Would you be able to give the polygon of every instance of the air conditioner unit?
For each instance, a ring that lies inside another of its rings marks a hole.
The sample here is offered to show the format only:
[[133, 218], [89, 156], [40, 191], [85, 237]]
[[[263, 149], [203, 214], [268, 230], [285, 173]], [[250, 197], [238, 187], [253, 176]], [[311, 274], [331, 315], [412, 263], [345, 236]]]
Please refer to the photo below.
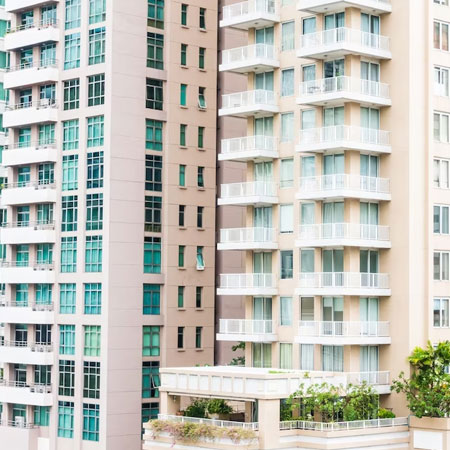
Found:
[[50, 104], [50, 99], [48, 98], [44, 98], [40, 100], [40, 104], [41, 108], [43, 106], [49, 106]]
[[21, 416], [15, 416], [14, 419], [14, 423], [16, 427], [23, 428], [25, 427], [25, 418]]

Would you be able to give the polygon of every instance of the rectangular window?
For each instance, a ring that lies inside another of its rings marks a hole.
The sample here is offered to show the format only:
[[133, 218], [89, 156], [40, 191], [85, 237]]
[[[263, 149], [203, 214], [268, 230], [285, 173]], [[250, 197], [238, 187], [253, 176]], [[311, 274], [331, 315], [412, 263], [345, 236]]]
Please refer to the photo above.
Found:
[[60, 297], [60, 311], [59, 309], [60, 314], [75, 314], [76, 310], [76, 283], [65, 283], [59, 285]]
[[294, 69], [284, 69], [286, 70], [282, 70], [281, 75], [282, 75], [281, 82], [281, 96], [293, 96], [295, 91], [294, 85], [295, 83], [295, 74]]
[[150, 196], [145, 196], [145, 231], [152, 232], [161, 232], [162, 210], [162, 197]]
[[106, 19], [106, 0], [89, 0], [89, 24], [92, 24], [105, 21]]
[[65, 396], [74, 396], [75, 390], [75, 361], [69, 360], [59, 360], [59, 385], [58, 394]]
[[199, 87], [198, 100], [198, 105], [200, 109], [206, 109], [207, 106], [206, 101], [206, 88], [204, 87]]
[[284, 205], [280, 205], [280, 233], [293, 233], [294, 229], [293, 204], [288, 204]]
[[177, 348], [179, 349], [183, 349], [184, 347], [184, 327], [178, 327], [177, 330]]
[[282, 159], [280, 167], [280, 188], [289, 188], [294, 186], [294, 160], [291, 158], [287, 159]]
[[322, 371], [339, 372], [343, 372], [344, 368], [344, 346], [340, 346], [322, 345]]
[[178, 308], [184, 308], [184, 295], [185, 287], [183, 286], [178, 286], [178, 303], [177, 301]]
[[434, 0], [434, 3], [437, 4], [448, 6], [449, 4], [449, 0]]
[[146, 83], [146, 108], [158, 110], [163, 110], [163, 81], [155, 79], [147, 78]]
[[293, 363], [292, 358], [293, 354], [293, 345], [290, 343], [280, 343], [280, 368], [283, 369], [292, 369], [293, 367]]
[[144, 264], [143, 269], [144, 273], [161, 273], [161, 238], [155, 237], [150, 237], [146, 236], [144, 239]]
[[72, 273], [76, 272], [77, 245], [77, 236], [71, 236], [67, 237], [61, 237], [61, 255], [60, 264], [61, 272], [66, 273]]
[[446, 298], [434, 298], [433, 303], [433, 326], [437, 328], [449, 328], [449, 307], [450, 299]]
[[180, 63], [182, 66], [186, 66], [187, 62], [187, 47], [189, 47], [185, 44], [181, 44], [180, 57]]
[[86, 230], [102, 230], [103, 226], [103, 193], [98, 193], [94, 194], [86, 194]]
[[95, 106], [104, 104], [105, 88], [105, 74], [99, 74], [93, 75], [88, 77], [88, 106]]
[[180, 186], [184, 187], [186, 183], [186, 165], [179, 165], [179, 186]]
[[78, 149], [79, 145], [79, 119], [72, 119], [74, 120], [63, 121], [62, 126], [63, 124], [63, 150], [73, 150]]
[[34, 425], [40, 426], [44, 426], [48, 427], [49, 426], [50, 418], [49, 420], [50, 412], [50, 407], [46, 406], [34, 406]]
[[290, 112], [289, 113], [285, 113], [281, 114], [281, 142], [293, 142], [294, 138], [294, 113]]
[[204, 69], [205, 67], [205, 62], [206, 48], [199, 47], [199, 69]]
[[60, 333], [59, 354], [64, 355], [75, 355], [75, 325], [59, 325]]
[[102, 283], [84, 283], [84, 314], [92, 314], [97, 315], [101, 314], [102, 298]]
[[205, 186], [204, 177], [204, 167], [199, 166], [197, 172], [197, 186], [201, 188], [202, 188]]
[[187, 26], [187, 21], [188, 5], [186, 4], [181, 4], [181, 25], [186, 26]]
[[280, 297], [280, 324], [283, 326], [291, 326], [292, 324], [292, 318], [293, 314], [292, 305], [292, 297]]
[[186, 137], [187, 125], [183, 124], [180, 124], [180, 134], [179, 138], [180, 144], [178, 144], [182, 147], [184, 147], [187, 145], [186, 142]]
[[159, 393], [160, 380], [159, 369], [160, 365], [159, 361], [144, 361], [142, 367], [142, 398], [159, 398]]
[[198, 309], [202, 308], [202, 301], [203, 291], [203, 287], [196, 286], [196, 306], [194, 306]]
[[433, 128], [434, 140], [440, 142], [445, 143], [449, 143], [449, 114], [439, 112], [435, 112], [433, 116], [434, 120], [433, 121]]
[[64, 95], [64, 99], [63, 106], [64, 110], [70, 110], [79, 108], [79, 104], [80, 82], [78, 78], [76, 79], [68, 80], [64, 81], [63, 89]]
[[203, 327], [196, 327], [195, 338], [195, 348], [197, 349], [201, 349], [202, 347], [202, 333]]
[[434, 91], [435, 95], [446, 97], [450, 96], [449, 95], [449, 68], [436, 66], [434, 68]]
[[102, 236], [86, 236], [85, 255], [85, 272], [102, 272]]
[[38, 139], [39, 146], [45, 146], [55, 144], [55, 125], [53, 124], [41, 124], [43, 125], [39, 125], [39, 141]]
[[280, 252], [281, 260], [281, 279], [289, 279], [293, 278], [293, 252], [294, 251], [291, 250], [287, 251], [282, 251]]
[[178, 245], [178, 267], [183, 268], [184, 266], [185, 247], [184, 245], [180, 245], [179, 247]]
[[164, 69], [164, 35], [155, 33], [147, 32], [147, 67], [162, 70]]
[[178, 213], [179, 221], [179, 227], [184, 227], [185, 225], [185, 205], [179, 205], [179, 215]]
[[84, 356], [90, 356], [99, 357], [101, 352], [101, 326], [95, 325], [84, 325]]
[[82, 436], [83, 440], [92, 441], [99, 441], [100, 414], [100, 405], [96, 404], [87, 404], [83, 403], [83, 427]]
[[74, 414], [74, 402], [58, 401], [58, 437], [69, 438], [73, 438]]
[[198, 127], [198, 147], [199, 149], [203, 149], [204, 147], [204, 139], [205, 127]]
[[81, 23], [81, 0], [65, 0], [65, 28], [66, 30], [75, 28], [80, 27]]
[[436, 205], [434, 206], [433, 223], [434, 225], [433, 230], [435, 234], [449, 234], [449, 206]]
[[306, 371], [310, 371], [314, 370], [314, 344], [301, 344], [300, 347], [300, 369]]
[[62, 190], [74, 190], [78, 189], [78, 155], [64, 155], [62, 162]]
[[77, 231], [78, 209], [78, 196], [62, 196], [62, 214], [61, 231], [65, 232], [66, 231]]
[[433, 183], [434, 187], [444, 189], [449, 189], [450, 185], [449, 178], [450, 180], [450, 160], [444, 159], [434, 159], [433, 164]]
[[97, 152], [92, 152], [87, 154], [87, 189], [96, 188], [103, 188], [104, 163], [103, 151], [99, 151]]
[[197, 207], [197, 228], [203, 229], [203, 217], [204, 207]]
[[204, 270], [205, 266], [204, 260], [204, 256], [203, 252], [204, 248], [203, 246], [197, 246], [196, 259], [196, 269], [199, 270]]
[[95, 116], [87, 118], [87, 147], [102, 146], [104, 143], [104, 116]]
[[160, 326], [143, 326], [143, 351], [142, 356], [160, 356]]
[[88, 361], [84, 361], [83, 366], [83, 398], [89, 398], [100, 399], [100, 362]]
[[162, 192], [162, 157], [154, 155], [145, 155], [146, 163], [146, 176], [145, 189], [151, 191], [155, 191]]
[[434, 48], [445, 51], [449, 51], [449, 24], [447, 23], [435, 20], [434, 23], [434, 29], [433, 36]]
[[80, 67], [80, 33], [73, 33], [65, 36], [64, 63], [64, 70], [74, 69]]
[[292, 21], [288, 22], [282, 23], [282, 43], [281, 47], [282, 51], [287, 51], [294, 50], [295, 48], [295, 21]]
[[163, 147], [163, 122], [155, 120], [146, 119], [146, 149], [162, 151]]
[[187, 102], [187, 85], [185, 84], [180, 84], [180, 105], [182, 106], [186, 106]]
[[449, 281], [449, 257], [450, 253], [443, 251], [436, 251], [433, 255], [433, 266], [434, 280], [439, 281]]
[[161, 285], [155, 284], [143, 284], [143, 315], [160, 315], [161, 290]]
[[91, 29], [89, 31], [89, 45], [88, 64], [93, 65], [103, 63], [105, 62], [105, 43], [106, 31], [104, 26], [99, 28]]
[[155, 28], [164, 29], [164, 0], [148, 0], [148, 16], [147, 25]]
[[199, 11], [199, 28], [203, 30], [207, 29], [206, 28], [206, 9], [204, 8], [200, 8]]

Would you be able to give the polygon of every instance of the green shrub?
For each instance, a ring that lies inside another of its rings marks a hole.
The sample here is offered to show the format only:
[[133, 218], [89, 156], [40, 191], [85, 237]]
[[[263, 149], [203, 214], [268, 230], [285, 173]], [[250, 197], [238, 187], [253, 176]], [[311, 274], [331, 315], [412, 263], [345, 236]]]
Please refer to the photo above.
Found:
[[393, 412], [384, 408], [380, 408], [378, 412], [378, 418], [382, 419], [386, 419], [395, 418], [396, 416]]
[[184, 415], [188, 417], [202, 418], [206, 418], [207, 414], [206, 412], [207, 410], [208, 400], [202, 399], [196, 399], [186, 408], [185, 413]]
[[207, 402], [207, 404], [206, 409], [208, 413], [213, 414], [231, 414], [233, 411], [232, 407], [228, 405], [226, 401], [222, 399], [212, 399]]

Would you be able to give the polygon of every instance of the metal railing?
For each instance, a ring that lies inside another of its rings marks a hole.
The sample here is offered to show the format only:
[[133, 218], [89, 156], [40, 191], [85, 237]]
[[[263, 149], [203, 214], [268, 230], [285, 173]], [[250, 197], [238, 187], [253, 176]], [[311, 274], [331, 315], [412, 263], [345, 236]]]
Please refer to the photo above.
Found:
[[389, 51], [390, 47], [390, 41], [389, 37], [384, 36], [377, 34], [366, 32], [356, 29], [340, 27], [337, 28], [311, 33], [301, 35], [300, 40], [300, 48], [304, 50], [313, 50], [319, 47], [328, 45], [345, 44], [358, 45], [367, 48], [376, 50]]
[[51, 302], [51, 304], [38, 303], [25, 301], [23, 302], [11, 301], [7, 301], [4, 297], [0, 297], [0, 307], [26, 308], [30, 308], [34, 311], [40, 311], [38, 312], [46, 311], [50, 312], [54, 310], [54, 306]]
[[43, 143], [42, 141], [18, 142], [11, 144], [5, 145], [4, 151], [8, 150], [25, 149], [32, 148], [38, 150], [38, 149], [47, 148], [56, 148], [56, 140], [54, 139], [46, 139]]
[[359, 94], [386, 99], [390, 99], [389, 89], [389, 85], [387, 84], [374, 81], [343, 76], [327, 78], [302, 82], [300, 85], [300, 96], [313, 99], [314, 95], [332, 94], [342, 92], [349, 92], [353, 94]]
[[337, 126], [333, 126], [300, 130], [299, 143], [301, 145], [306, 145], [328, 143], [332, 144], [338, 142], [351, 142], [375, 145], [390, 146], [390, 132], [376, 129], [351, 126], [341, 125]]
[[324, 224], [304, 225], [300, 225], [299, 234], [299, 240], [314, 240], [347, 239], [379, 241], [390, 241], [390, 227], [377, 225], [348, 223], [322, 223]]
[[0, 347], [2, 347], [27, 348], [34, 352], [40, 352], [45, 353], [53, 351], [53, 345], [44, 343], [30, 343], [26, 341], [9, 341], [3, 340], [5, 341], [0, 341]]
[[276, 14], [277, 11], [276, 6], [276, 0], [251, 0], [243, 2], [236, 3], [229, 5], [223, 7], [223, 20], [237, 18], [249, 14], [253, 14], [257, 13], [264, 14]]
[[222, 109], [228, 109], [242, 107], [255, 107], [258, 105], [277, 106], [277, 100], [274, 91], [258, 89], [259, 90], [252, 90], [229, 94], [222, 95]]
[[33, 28], [40, 28], [57, 27], [58, 25], [58, 21], [59, 20], [51, 18], [53, 19], [43, 19], [36, 23], [35, 22], [24, 24], [19, 25], [13, 28], [8, 28], [7, 33], [8, 34]]
[[32, 423], [18, 420], [0, 420], [0, 426], [4, 426], [11, 427], [29, 429], [39, 428], [39, 426]]
[[207, 419], [190, 417], [161, 414], [158, 414], [158, 420], [161, 420], [174, 422], [185, 423], [206, 424], [219, 427], [226, 428], [232, 427], [233, 428], [240, 428], [254, 430], [258, 430], [258, 422], [243, 422], [227, 421], [211, 419]]
[[247, 152], [258, 151], [273, 152], [275, 157], [278, 150], [278, 142], [277, 138], [272, 136], [257, 135], [255, 136], [248, 136], [237, 138], [226, 139], [221, 141], [221, 153], [225, 155]]
[[362, 176], [358, 175], [336, 174], [331, 175], [327, 175], [311, 177], [300, 177], [300, 191], [307, 193], [320, 191], [347, 190], [367, 192], [382, 194], [390, 194], [390, 180], [385, 178]]
[[220, 242], [225, 244], [230, 243], [265, 243], [276, 242], [275, 235], [275, 228], [253, 227], [247, 228], [220, 229]]
[[58, 106], [55, 99], [51, 98], [42, 99], [35, 101], [18, 103], [18, 104], [6, 104], [6, 110], [12, 111], [25, 109], [32, 108], [40, 109], [57, 108]]
[[5, 223], [1, 226], [4, 228], [32, 228], [35, 230], [54, 230], [55, 228], [55, 221], [23, 221], [19, 222], [13, 222]]
[[407, 426], [409, 422], [407, 417], [399, 417], [401, 418], [383, 419], [378, 419], [358, 421], [325, 423], [321, 422], [297, 421], [280, 422], [280, 430], [291, 430], [298, 429], [296, 430], [315, 431], [345, 431], [358, 429], [379, 428], [388, 427]]
[[371, 371], [369, 372], [351, 372], [345, 373], [347, 380], [347, 384], [358, 385], [366, 384], [371, 385], [390, 385], [390, 371]]
[[336, 288], [357, 288], [385, 289], [389, 289], [389, 274], [379, 273], [362, 273], [342, 272], [308, 273], [299, 273], [299, 288], [327, 288], [331, 287]]
[[5, 184], [3, 188], [5, 189], [16, 188], [25, 188], [46, 189], [55, 189], [56, 185], [54, 181], [46, 180], [41, 180], [39, 181], [28, 181], [9, 183]]
[[247, 61], [252, 58], [261, 58], [273, 60], [277, 58], [276, 48], [272, 45], [264, 44], [258, 43], [260, 44], [256, 44], [230, 49], [222, 51], [222, 64], [243, 63]]
[[258, 320], [236, 319], [220, 319], [219, 324], [219, 333], [224, 334], [256, 335], [267, 334], [273, 334], [275, 329], [275, 322], [271, 320]]
[[325, 337], [329, 336], [338, 337], [365, 337], [369, 336], [376, 337], [386, 337], [390, 336], [390, 322], [372, 321], [300, 321], [299, 326], [299, 332], [301, 336], [308, 336]]
[[52, 391], [52, 386], [47, 384], [29, 384], [25, 382], [15, 381], [11, 381], [3, 379], [0, 379], [0, 386], [6, 387], [25, 388], [29, 389], [31, 393], [51, 393]]
[[41, 60], [37, 62], [29, 61], [31, 62], [24, 62], [18, 65], [13, 66], [6, 68], [6, 72], [12, 72], [24, 70], [31, 68], [37, 68], [39, 69], [53, 67], [51, 68], [56, 68], [58, 65], [58, 60], [50, 58], [42, 60]]
[[243, 274], [220, 274], [220, 280], [219, 284], [220, 288], [233, 288], [237, 289], [244, 288], [276, 288], [276, 280], [274, 275], [270, 273], [245, 273]]
[[277, 196], [277, 186], [275, 182], [263, 181], [255, 181], [251, 182], [235, 183], [221, 185], [221, 198], [236, 198], [252, 196], [268, 196], [273, 197]]
[[0, 261], [0, 268], [30, 268], [37, 271], [40, 270], [54, 270], [54, 263], [25, 261]]

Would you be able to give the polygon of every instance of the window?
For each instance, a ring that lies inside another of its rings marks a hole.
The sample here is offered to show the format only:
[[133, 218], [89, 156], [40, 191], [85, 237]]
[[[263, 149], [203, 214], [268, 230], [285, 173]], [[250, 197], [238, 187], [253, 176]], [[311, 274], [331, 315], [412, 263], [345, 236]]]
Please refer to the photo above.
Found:
[[187, 98], [187, 85], [185, 84], [180, 84], [180, 105], [182, 106], [186, 106]]
[[81, 23], [81, 0], [66, 0], [65, 5], [65, 28], [66, 30], [74, 28], [80, 27]]
[[59, 300], [60, 307], [60, 311], [59, 309], [60, 314], [75, 314], [76, 310], [76, 283], [65, 283], [59, 285], [60, 297], [60, 302]]
[[435, 205], [434, 208], [433, 221], [434, 225], [433, 230], [435, 234], [449, 234], [449, 206]]
[[64, 81], [64, 100], [63, 104], [64, 110], [70, 110], [74, 109], [79, 108], [79, 97], [80, 83], [78, 78], [76, 79], [68, 80]]
[[31, 146], [31, 128], [21, 128], [20, 130], [19, 128], [18, 143], [18, 148], [26, 148]]
[[293, 313], [292, 308], [292, 297], [280, 297], [280, 324], [283, 326], [291, 326], [292, 324], [292, 317]]
[[449, 115], [444, 113], [436, 112], [434, 114], [434, 140], [444, 143], [449, 143]]
[[152, 232], [161, 232], [161, 223], [162, 201], [162, 197], [150, 196], [145, 196], [145, 231]]
[[147, 67], [162, 70], [164, 69], [164, 35], [155, 33], [147, 32]]
[[206, 48], [199, 47], [199, 69], [204, 69], [205, 67], [205, 60]]
[[160, 356], [160, 326], [143, 326], [143, 351], [142, 356]]
[[197, 172], [197, 186], [202, 188], [205, 186], [204, 181], [204, 167], [199, 166]]
[[163, 81], [154, 79], [147, 78], [146, 85], [146, 108], [158, 110], [163, 110]]
[[155, 284], [143, 284], [143, 315], [159, 315], [160, 313], [161, 285]]
[[199, 108], [204, 109], [207, 107], [206, 102], [205, 94], [206, 88], [202, 87], [199, 87], [198, 100], [198, 104]]
[[158, 418], [159, 410], [159, 405], [158, 401], [153, 403], [142, 403], [141, 412], [142, 410], [141, 417], [141, 423], [147, 423], [149, 420]]
[[200, 149], [204, 148], [204, 137], [205, 127], [198, 127], [198, 148]]
[[88, 361], [84, 361], [83, 366], [83, 398], [89, 398], [100, 399], [100, 362]]
[[79, 143], [79, 119], [72, 119], [74, 120], [63, 121], [63, 150], [73, 150], [78, 149]]
[[41, 124], [43, 125], [39, 125], [39, 140], [38, 142], [40, 146], [44, 146], [54, 144], [55, 142], [55, 125], [53, 124]]
[[52, 285], [50, 284], [36, 284], [35, 286], [36, 290], [35, 294], [36, 300], [36, 304], [39, 305], [51, 305], [52, 303]]
[[433, 183], [434, 187], [445, 189], [450, 188], [449, 179], [450, 173], [449, 175], [450, 160], [444, 159], [434, 159], [433, 166]]
[[159, 369], [160, 365], [159, 361], [144, 361], [142, 367], [142, 398], [159, 398], [159, 393], [160, 380]]
[[59, 350], [59, 354], [64, 355], [75, 355], [75, 325], [60, 325], [60, 337]]
[[84, 325], [84, 355], [87, 356], [99, 357], [101, 352], [101, 326], [95, 325]]
[[86, 236], [85, 257], [85, 272], [102, 272], [102, 236]]
[[181, 4], [181, 25], [186, 26], [187, 26], [187, 21], [188, 5], [186, 4]]
[[180, 245], [179, 247], [178, 245], [178, 267], [183, 268], [184, 266], [185, 247], [184, 245]]
[[92, 24], [105, 21], [106, 19], [106, 0], [89, 0], [89, 24]]
[[185, 210], [186, 206], [184, 205], [179, 205], [179, 211], [178, 215], [179, 219], [179, 225], [180, 227], [184, 227], [185, 225]]
[[310, 371], [314, 370], [314, 344], [301, 344], [300, 347], [300, 369], [306, 371]]
[[64, 61], [64, 69], [67, 70], [76, 68], [80, 67], [80, 33], [73, 33], [75, 34], [66, 35], [65, 38]]
[[268, 368], [272, 367], [272, 354], [271, 350], [272, 344], [254, 343], [252, 345], [252, 366], [255, 367]]
[[206, 9], [204, 8], [200, 8], [199, 11], [199, 28], [205, 30], [206, 28]]
[[434, 32], [433, 34], [434, 48], [445, 51], [449, 51], [449, 25], [450, 24], [434, 20]]
[[24, 306], [28, 306], [28, 284], [17, 284], [15, 288], [15, 299], [16, 305]]
[[187, 62], [187, 45], [185, 44], [181, 44], [180, 65], [181, 64], [182, 66], [186, 66]]
[[282, 251], [280, 252], [281, 260], [281, 279], [289, 279], [293, 278], [293, 252], [294, 251], [291, 250], [287, 251]]
[[195, 348], [197, 349], [201, 349], [202, 347], [202, 333], [203, 327], [196, 327], [195, 336]]
[[103, 187], [104, 164], [104, 160], [103, 151], [87, 153], [87, 189], [94, 188], [99, 188]]
[[62, 162], [62, 190], [76, 190], [78, 187], [78, 155], [64, 155]]
[[77, 237], [73, 236], [68, 237], [61, 237], [61, 272], [66, 273], [72, 273], [76, 272], [77, 245]]
[[439, 328], [449, 328], [449, 305], [450, 299], [446, 298], [434, 298], [433, 305], [433, 326]]
[[203, 246], [197, 246], [196, 259], [197, 264], [196, 266], [197, 270], [204, 270], [205, 267], [204, 258], [203, 252], [204, 248]]
[[62, 196], [62, 214], [61, 231], [65, 232], [68, 231], [77, 231], [78, 209], [78, 196]]
[[100, 105], [104, 104], [105, 86], [105, 74], [99, 74], [93, 75], [88, 77], [88, 106], [93, 106]]
[[179, 186], [184, 187], [186, 182], [186, 165], [179, 165]]
[[177, 302], [178, 308], [184, 308], [184, 295], [185, 287], [183, 286], [178, 286], [178, 298], [177, 296], [178, 301]]
[[186, 145], [186, 135], [187, 125], [183, 124], [180, 124], [180, 134], [179, 138], [180, 144], [178, 144], [182, 147], [185, 147]]
[[177, 330], [177, 348], [179, 349], [183, 349], [184, 347], [184, 327], [178, 327]]
[[447, 97], [449, 96], [449, 68], [434, 66], [434, 91], [435, 95]]
[[197, 228], [203, 228], [203, 217], [204, 207], [197, 207]]
[[89, 45], [88, 64], [93, 65], [103, 63], [105, 62], [105, 38], [106, 34], [105, 27], [90, 29], [89, 32]]
[[322, 371], [339, 372], [343, 372], [344, 362], [344, 354], [342, 346], [338, 346], [322, 345]]
[[86, 230], [101, 230], [103, 227], [103, 193], [98, 193], [94, 194], [86, 194]]
[[155, 150], [161, 151], [163, 147], [163, 122], [156, 120], [146, 119], [146, 149]]
[[100, 422], [99, 417], [100, 409], [100, 405], [96, 404], [87, 404], [83, 403], [83, 429], [82, 436], [83, 440], [92, 441], [99, 441], [99, 430]]
[[153, 155], [146, 155], [146, 176], [145, 189], [151, 191], [155, 191], [162, 192], [162, 157]]
[[294, 113], [292, 112], [288, 112], [290, 113], [285, 113], [281, 114], [281, 142], [293, 142], [294, 138]]
[[84, 283], [84, 314], [93, 314], [97, 315], [101, 314], [102, 296], [102, 283]]
[[87, 118], [87, 147], [102, 146], [104, 143], [104, 116], [95, 116]]
[[203, 287], [196, 286], [196, 298], [195, 307], [198, 309], [202, 308], [202, 303]]
[[148, 16], [147, 25], [155, 28], [164, 29], [164, 0], [148, 0]]
[[448, 6], [449, 4], [449, 0], [434, 0], [434, 3], [442, 5], [444, 5]]
[[69, 360], [59, 360], [59, 385], [58, 394], [66, 396], [74, 396], [75, 390], [75, 361]]
[[294, 94], [294, 69], [284, 69], [286, 70], [282, 70], [281, 91], [281, 96], [293, 96]]
[[281, 45], [282, 51], [284, 51], [295, 50], [295, 22], [291, 21], [289, 22], [282, 23], [282, 47]]
[[286, 204], [284, 205], [280, 205], [280, 233], [293, 233], [294, 229], [293, 206], [293, 204]]
[[290, 343], [280, 343], [280, 368], [283, 369], [292, 369], [293, 367], [293, 363], [292, 359], [293, 353], [293, 345]]
[[293, 187], [294, 183], [294, 162], [292, 158], [288, 159], [285, 159], [281, 160], [280, 173], [280, 187], [282, 188], [286, 188]]
[[74, 402], [58, 401], [58, 437], [69, 438], [73, 438], [74, 414]]
[[161, 273], [161, 238], [155, 237], [149, 237], [145, 236], [144, 239], [144, 273]]
[[433, 266], [434, 280], [439, 281], [449, 281], [449, 257], [450, 253], [442, 251], [436, 251], [433, 255]]
[[49, 413], [50, 407], [46, 406], [34, 406], [34, 425], [41, 426], [49, 426]]

